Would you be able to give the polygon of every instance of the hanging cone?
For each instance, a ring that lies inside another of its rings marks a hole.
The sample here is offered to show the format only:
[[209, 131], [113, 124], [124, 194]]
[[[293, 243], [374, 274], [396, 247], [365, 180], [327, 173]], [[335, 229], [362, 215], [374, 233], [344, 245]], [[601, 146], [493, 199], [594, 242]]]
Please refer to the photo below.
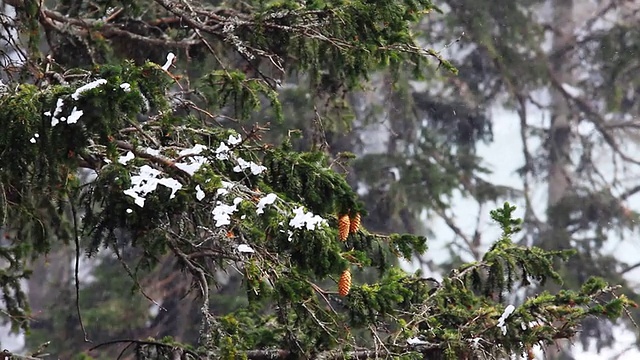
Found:
[[357, 232], [360, 226], [361, 222], [361, 217], [359, 213], [356, 213], [356, 215], [350, 219], [350, 228], [349, 232], [352, 233], [353, 233]]
[[344, 297], [345, 296], [349, 293], [351, 286], [351, 273], [349, 269], [346, 269], [342, 274], [340, 277], [338, 284], [338, 289], [339, 295]]
[[340, 216], [338, 221], [339, 239], [341, 241], [346, 241], [347, 238], [349, 234], [350, 228], [350, 220], [348, 214], [343, 214], [345, 215]]

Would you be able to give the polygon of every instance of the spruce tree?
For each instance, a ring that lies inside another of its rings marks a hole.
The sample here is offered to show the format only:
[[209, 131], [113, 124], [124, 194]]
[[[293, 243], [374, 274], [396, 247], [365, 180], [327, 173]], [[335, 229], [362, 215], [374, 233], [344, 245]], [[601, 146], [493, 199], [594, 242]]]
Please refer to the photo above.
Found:
[[[521, 180], [518, 188], [510, 189], [489, 184], [484, 176], [474, 177], [464, 191], [482, 206], [493, 200], [508, 198], [525, 206], [525, 229], [518, 241], [524, 244], [533, 244], [549, 250], [574, 248], [578, 254], [560, 269], [567, 287], [577, 289], [588, 276], [596, 275], [622, 285], [627, 295], [637, 300], [637, 285], [633, 280], [638, 259], [627, 255], [623, 261], [619, 256], [626, 247], [632, 248], [637, 228], [637, 210], [632, 202], [639, 189], [633, 182], [638, 169], [636, 123], [632, 119], [637, 118], [635, 77], [630, 75], [637, 65], [637, 57], [633, 55], [638, 44], [632, 34], [638, 31], [637, 0], [619, 4], [614, 1], [593, 2], [577, 1], [452, 1], [441, 2], [446, 15], [421, 24], [424, 34], [433, 41], [451, 45], [448, 49], [460, 74], [455, 80], [440, 83], [442, 91], [429, 89], [422, 97], [446, 101], [452, 96], [484, 115], [501, 108], [511, 113], [513, 123], [503, 122], [492, 127], [518, 125], [513, 135], [521, 138], [512, 150], [522, 153], [522, 164], [511, 169]], [[610, 323], [591, 319], [586, 321], [579, 338], [586, 348], [594, 338], [598, 349], [616, 344]], [[464, 243], [477, 255], [479, 248], [491, 241], [472, 229], [460, 229], [460, 224], [449, 216], [451, 229], [470, 241]], [[618, 253], [610, 251], [612, 242], [620, 244]], [[634, 322], [625, 322], [631, 331], [636, 332]], [[559, 287], [549, 286], [554, 292]]]
[[[50, 350], [60, 357], [111, 358], [124, 354], [135, 359], [393, 358], [493, 358], [528, 353], [532, 347], [574, 337], [586, 317], [617, 319], [634, 303], [601, 278], [584, 279], [579, 289], [541, 293], [515, 306], [505, 301], [507, 294], [532, 283], [563, 282], [554, 267], [556, 261], [567, 261], [575, 251], [521, 247], [512, 241], [523, 225], [508, 202], [490, 214], [503, 234], [479, 260], [456, 267], [440, 281], [400, 270], [394, 261], [425, 255], [427, 239], [413, 234], [380, 234], [358, 225], [360, 217], [366, 225], [368, 210], [339, 169], [349, 156], [333, 157], [316, 137], [309, 148], [301, 149], [296, 128], [282, 129], [285, 113], [279, 89], [289, 76], [306, 83], [315, 100], [322, 99], [326, 107], [317, 116], [344, 120], [344, 97], [382, 69], [395, 81], [411, 71], [416, 78], [437, 66], [454, 74], [457, 70], [437, 52], [419, 46], [411, 27], [426, 14], [439, 10], [429, 1], [258, 1], [225, 3], [160, 0], [141, 2], [100, 2], [64, 1], [53, 5], [28, 0], [8, 2], [17, 11], [14, 19], [2, 18], [20, 31], [19, 36], [7, 31], [0, 118], [0, 212], [4, 234], [2, 286], [6, 318], [17, 332], [35, 330], [42, 344], [52, 335]], [[30, 277], [30, 262], [70, 251], [74, 266], [61, 268], [60, 289], [64, 300], [33, 321], [21, 280]], [[227, 271], [239, 275], [245, 299], [241, 305], [220, 306], [219, 273]], [[153, 326], [145, 313], [151, 305], [161, 307], [154, 321], [165, 321], [181, 329], [180, 339], [144, 332]], [[95, 259], [98, 278], [80, 283], [80, 260]], [[268, 113], [281, 133], [251, 119], [257, 113]], [[177, 292], [166, 297], [174, 301], [187, 294], [180, 304], [156, 304], [155, 297], [168, 291]], [[376, 275], [364, 283], [354, 275], [372, 269]], [[105, 284], [118, 295], [100, 293]], [[435, 174], [440, 168], [416, 169]]]

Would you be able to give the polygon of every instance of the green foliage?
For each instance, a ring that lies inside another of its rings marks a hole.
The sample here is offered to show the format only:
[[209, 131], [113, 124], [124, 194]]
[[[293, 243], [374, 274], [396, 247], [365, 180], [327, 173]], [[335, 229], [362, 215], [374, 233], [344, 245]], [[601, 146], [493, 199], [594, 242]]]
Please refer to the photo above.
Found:
[[252, 113], [262, 107], [260, 94], [269, 99], [270, 104], [273, 109], [276, 120], [282, 121], [282, 110], [277, 92], [266, 83], [257, 79], [247, 79], [245, 74], [239, 71], [233, 71], [217, 70], [204, 76], [201, 80], [202, 84], [200, 90], [204, 94], [209, 106], [213, 108], [224, 108], [227, 104], [232, 104], [235, 117], [244, 120], [248, 119]]
[[399, 235], [395, 234], [390, 236], [390, 244], [394, 250], [397, 255], [402, 257], [408, 260], [410, 260], [415, 253], [422, 254], [427, 250], [426, 242], [426, 238], [424, 237], [407, 234]]
[[[307, 73], [313, 85], [330, 93], [343, 85], [349, 88], [360, 86], [362, 78], [368, 78], [372, 71], [389, 66], [396, 68], [408, 57], [418, 68], [422, 61], [423, 54], [416, 53], [410, 28], [410, 24], [433, 10], [438, 10], [430, 0], [409, 0], [404, 1], [310, 1], [304, 5], [295, 1], [273, 2], [261, 8], [256, 15], [257, 27], [243, 34], [247, 36], [246, 41], [260, 48], [268, 48], [286, 60], [292, 58], [297, 60], [289, 64], [292, 70], [301, 70]], [[290, 37], [280, 29], [299, 32], [304, 36]], [[322, 33], [317, 32], [318, 27], [322, 27]], [[453, 70], [448, 62], [444, 65]]]
[[[560, 274], [553, 269], [553, 258], [557, 257], [566, 262], [570, 255], [576, 254], [574, 250], [552, 251], [546, 251], [538, 247], [524, 248], [516, 246], [512, 243], [511, 237], [520, 230], [521, 219], [513, 219], [513, 213], [515, 207], [505, 203], [503, 207], [491, 212], [492, 219], [501, 225], [502, 231], [502, 238], [491, 247], [490, 251], [485, 254], [482, 260], [490, 266], [484, 293], [489, 296], [496, 289], [512, 289], [517, 278], [521, 280], [523, 286], [529, 285], [533, 279], [543, 286], [549, 277], [557, 283], [563, 282]], [[480, 274], [474, 273], [472, 278], [477, 279], [481, 278]]]
[[353, 192], [343, 176], [327, 168], [328, 162], [326, 154], [319, 152], [296, 152], [276, 149], [267, 153], [263, 161], [268, 170], [265, 183], [275, 191], [286, 194], [291, 199], [306, 203], [310, 210], [315, 213], [343, 213], [352, 211], [359, 212], [363, 211]]
[[[180, 5], [169, 0], [156, 0], [149, 8], [112, 1], [97, 1], [92, 7], [71, 1], [60, 4], [61, 15], [26, 0], [23, 15], [31, 50], [29, 65], [42, 71], [35, 46], [40, 22], [50, 31], [76, 30], [82, 44], [63, 62], [32, 86], [25, 82], [0, 95], [0, 121], [7, 129], [0, 134], [0, 179], [2, 227], [10, 236], [0, 254], [10, 265], [0, 273], [5, 306], [15, 329], [27, 329], [28, 304], [18, 281], [28, 276], [27, 262], [71, 245], [96, 261], [97, 281], [80, 286], [79, 277], [60, 284], [66, 300], [52, 307], [38, 339], [61, 332], [55, 351], [70, 358], [84, 345], [77, 335], [86, 329], [100, 337], [126, 338], [135, 359], [168, 359], [187, 354], [195, 358], [326, 358], [375, 356], [408, 359], [441, 355], [450, 360], [482, 355], [519, 354], [534, 345], [575, 336], [580, 321], [591, 316], [618, 318], [633, 302], [602, 280], [589, 280], [580, 291], [562, 291], [531, 297], [506, 316], [505, 295], [531, 283], [563, 280], [553, 266], [555, 260], [566, 260], [572, 252], [519, 247], [512, 240], [522, 224], [508, 204], [490, 214], [504, 233], [479, 261], [462, 265], [439, 282], [400, 270], [396, 260], [426, 255], [426, 237], [408, 234], [379, 235], [364, 228], [351, 231], [345, 242], [338, 241], [338, 215], [367, 216], [367, 209], [330, 155], [320, 145], [304, 152], [294, 148], [289, 133], [276, 145], [263, 140], [268, 128], [257, 125], [248, 130], [248, 120], [269, 103], [275, 120], [285, 121], [277, 86], [286, 75], [305, 79], [314, 99], [360, 88], [375, 71], [388, 68], [396, 80], [405, 75], [409, 65], [418, 76], [427, 58], [433, 58], [450, 71], [456, 70], [435, 51], [419, 47], [411, 26], [436, 7], [429, 1], [252, 1], [212, 8], [207, 4]], [[440, 210], [464, 177], [483, 171], [469, 145], [489, 132], [482, 120], [456, 139], [461, 157], [446, 154], [434, 160], [434, 151], [456, 135], [440, 129], [415, 141], [417, 165], [406, 162], [410, 190], [394, 192], [403, 208], [408, 199], [426, 197]], [[175, 48], [203, 52], [208, 65], [194, 84], [149, 61], [129, 60], [132, 55]], [[178, 324], [185, 339], [164, 336], [164, 331], [147, 324], [156, 296], [177, 315], [164, 322]], [[242, 306], [225, 304], [226, 312], [215, 309], [231, 295], [216, 296], [226, 286], [223, 273], [232, 272], [242, 278]], [[349, 294], [341, 298], [335, 290], [337, 277], [354, 270]], [[365, 159], [360, 165], [383, 171], [376, 158]], [[110, 16], [106, 8], [119, 4], [126, 14]], [[119, 49], [116, 45], [119, 36], [135, 40]], [[56, 58], [65, 46], [50, 45]], [[434, 183], [429, 192], [422, 189], [425, 181]], [[162, 340], [143, 339], [151, 332]], [[95, 178], [81, 180], [81, 170]], [[196, 302], [195, 311], [180, 309]], [[505, 64], [521, 59], [515, 53]], [[193, 291], [197, 296], [178, 301]], [[117, 60], [102, 65], [104, 57]]]

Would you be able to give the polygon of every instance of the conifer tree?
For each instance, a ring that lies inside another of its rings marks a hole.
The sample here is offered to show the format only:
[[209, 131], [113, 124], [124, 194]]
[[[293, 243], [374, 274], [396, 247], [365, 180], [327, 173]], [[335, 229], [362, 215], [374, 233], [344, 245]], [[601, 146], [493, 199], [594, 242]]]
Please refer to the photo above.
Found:
[[[567, 261], [575, 251], [521, 247], [512, 241], [522, 226], [508, 202], [490, 214], [503, 234], [478, 261], [461, 265], [438, 281], [394, 267], [394, 259], [425, 255], [427, 238], [410, 234], [379, 234], [355, 223], [366, 222], [367, 209], [338, 168], [345, 159], [332, 157], [321, 147], [302, 150], [293, 146], [299, 133], [292, 128], [274, 136], [268, 126], [253, 122], [252, 117], [264, 111], [280, 125], [286, 113], [278, 90], [289, 76], [307, 83], [313, 97], [328, 102], [320, 116], [344, 117], [343, 95], [360, 88], [365, 81], [382, 68], [398, 79], [410, 68], [416, 78], [435, 65], [454, 73], [458, 71], [437, 52], [419, 46], [410, 26], [437, 8], [428, 0], [380, 1], [293, 1], [201, 2], [176, 0], [42, 3], [34, 0], [12, 1], [15, 17], [4, 17], [6, 45], [0, 99], [0, 216], [4, 233], [2, 287], [6, 318], [17, 332], [39, 326], [41, 342], [54, 331], [63, 330], [48, 346], [58, 357], [111, 358], [123, 355], [136, 359], [327, 359], [380, 357], [410, 359], [433, 358], [459, 359], [496, 358], [528, 353], [532, 347], [574, 337], [586, 317], [617, 319], [634, 303], [601, 278], [584, 279], [579, 289], [538, 294], [515, 306], [506, 301], [508, 294], [531, 283], [562, 282], [562, 276], [554, 269], [555, 261]], [[61, 291], [76, 301], [57, 303], [39, 324], [31, 312], [21, 281], [30, 276], [30, 261], [72, 249], [72, 268], [62, 267]], [[219, 273], [229, 271], [241, 277], [245, 303], [223, 313], [211, 306], [221, 297]], [[148, 307], [161, 307], [155, 321], [164, 321], [182, 329], [180, 339], [148, 333]], [[86, 258], [95, 260], [98, 278], [80, 283], [80, 261]], [[155, 297], [180, 298], [169, 291], [188, 295], [179, 305], [157, 304]], [[375, 278], [359, 283], [355, 273], [375, 269]], [[124, 297], [99, 292], [108, 283]], [[42, 352], [33, 345], [31, 359]]]
[[[638, 0], [619, 3], [615, 1], [452, 1], [441, 2], [446, 15], [421, 24], [421, 30], [434, 41], [447, 44], [461, 75], [442, 84], [442, 91], [430, 90], [421, 97], [445, 102], [454, 93], [456, 98], [484, 115], [500, 107], [512, 113], [513, 122], [520, 125], [514, 134], [522, 139], [512, 150], [521, 152], [523, 161], [514, 171], [521, 177], [521, 185], [513, 189], [497, 187], [485, 181], [486, 177], [474, 177], [463, 191], [476, 199], [481, 208], [489, 201], [506, 197], [525, 205], [525, 229], [519, 239], [520, 243], [537, 245], [549, 250], [574, 248], [578, 252], [561, 271], [569, 288], [578, 288], [585, 278], [592, 275], [601, 276], [615, 283], [624, 284], [625, 293], [636, 299], [638, 288], [630, 276], [639, 259], [627, 256], [623, 261], [618, 255], [634, 241], [637, 228], [637, 212], [632, 201], [638, 190], [635, 181], [638, 169], [637, 150], [637, 116], [635, 76], [631, 75], [638, 62], [633, 53], [638, 44], [632, 34], [638, 31]], [[598, 349], [615, 344], [610, 323], [591, 319], [585, 322], [579, 339], [587, 347], [594, 338]], [[460, 224], [448, 215], [448, 223], [477, 256], [477, 248], [491, 241], [472, 229], [460, 229]], [[610, 252], [612, 242], [618, 241], [618, 254]], [[632, 332], [637, 332], [632, 322], [626, 322]]]

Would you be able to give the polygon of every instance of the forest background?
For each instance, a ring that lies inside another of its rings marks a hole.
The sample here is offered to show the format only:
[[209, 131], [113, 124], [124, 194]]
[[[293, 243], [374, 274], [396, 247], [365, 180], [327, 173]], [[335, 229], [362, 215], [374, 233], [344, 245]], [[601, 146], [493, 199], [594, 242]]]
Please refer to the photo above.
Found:
[[[276, 85], [282, 108], [282, 121], [264, 98], [242, 124], [231, 120], [234, 106], [227, 106], [216, 120], [242, 134], [253, 125], [272, 128], [264, 137], [266, 142], [281, 143], [297, 128], [303, 137], [292, 142], [294, 150], [322, 150], [338, 163], [363, 202], [363, 227], [373, 233], [412, 233], [428, 237], [429, 252], [402, 264], [406, 270], [421, 269], [424, 276], [439, 279], [465, 262], [479, 261], [500, 236], [500, 229], [488, 215], [506, 200], [516, 205], [525, 226], [513, 239], [519, 244], [553, 250], [575, 249], [577, 253], [560, 270], [567, 288], [578, 289], [589, 276], [600, 276], [613, 284], [622, 284], [626, 295], [637, 300], [640, 257], [637, 223], [640, 207], [638, 177], [639, 81], [640, 1], [443, 0], [434, 4], [443, 12], [427, 11], [410, 26], [422, 47], [436, 50], [426, 56], [432, 60], [416, 74], [412, 66], [381, 68], [347, 88], [322, 72], [314, 84], [301, 72], [292, 71]], [[163, 33], [175, 38], [183, 25], [153, 16], [159, 3], [187, 6], [190, 2], [44, 1], [4, 1], [3, 81], [10, 84], [12, 67], [26, 64], [18, 48], [42, 51], [41, 65], [55, 68], [87, 67], [119, 57], [165, 64], [169, 50], [177, 54], [168, 71], [179, 80], [200, 78], [221, 59], [191, 60], [180, 44], [170, 44]], [[80, 306], [87, 333], [106, 341], [118, 338], [172, 337], [186, 343], [198, 336], [197, 303], [186, 306], [183, 298], [190, 284], [177, 273], [162, 271], [173, 264], [171, 259], [139, 281], [147, 296], [162, 306], [164, 312], [140, 295], [132, 299], [133, 281], [122, 268], [123, 262], [134, 266], [134, 259], [95, 256], [81, 262]], [[74, 271], [76, 248], [71, 244], [50, 248], [47, 255], [32, 262], [33, 274], [25, 283], [34, 322], [24, 344], [30, 351], [50, 340], [48, 351], [65, 359], [87, 349], [78, 328]], [[582, 351], [606, 350], [597, 358], [634, 357], [637, 329], [627, 320], [614, 327], [607, 319], [585, 319], [575, 347], [559, 344], [560, 352], [546, 352], [551, 358], [586, 358]], [[211, 305], [214, 313], [228, 313], [247, 305], [239, 273], [220, 271], [215, 275], [219, 287]], [[248, 60], [238, 52], [222, 59], [249, 78], [276, 77], [280, 63]], [[210, 1], [200, 4], [217, 11], [247, 13], [264, 6], [300, 7], [303, 2], [226, 2]], [[54, 28], [39, 27], [20, 16], [36, 4]], [[17, 25], [34, 26], [44, 35], [35, 42], [28, 34], [17, 37]], [[182, 111], [186, 114], [196, 112], [200, 94], [195, 94]], [[71, 19], [108, 19], [118, 26], [100, 28], [101, 24]], [[519, 303], [533, 292], [512, 292], [509, 302]], [[162, 40], [143, 47], [144, 41], [130, 34]], [[353, 282], [374, 280], [375, 275], [365, 272]], [[18, 352], [18, 347], [3, 339], [2, 346]], [[104, 43], [115, 46], [101, 59]], [[382, 8], [382, 2], [362, 2]], [[14, 233], [6, 231], [6, 241], [11, 241]], [[201, 42], [196, 36], [184, 41]]]

